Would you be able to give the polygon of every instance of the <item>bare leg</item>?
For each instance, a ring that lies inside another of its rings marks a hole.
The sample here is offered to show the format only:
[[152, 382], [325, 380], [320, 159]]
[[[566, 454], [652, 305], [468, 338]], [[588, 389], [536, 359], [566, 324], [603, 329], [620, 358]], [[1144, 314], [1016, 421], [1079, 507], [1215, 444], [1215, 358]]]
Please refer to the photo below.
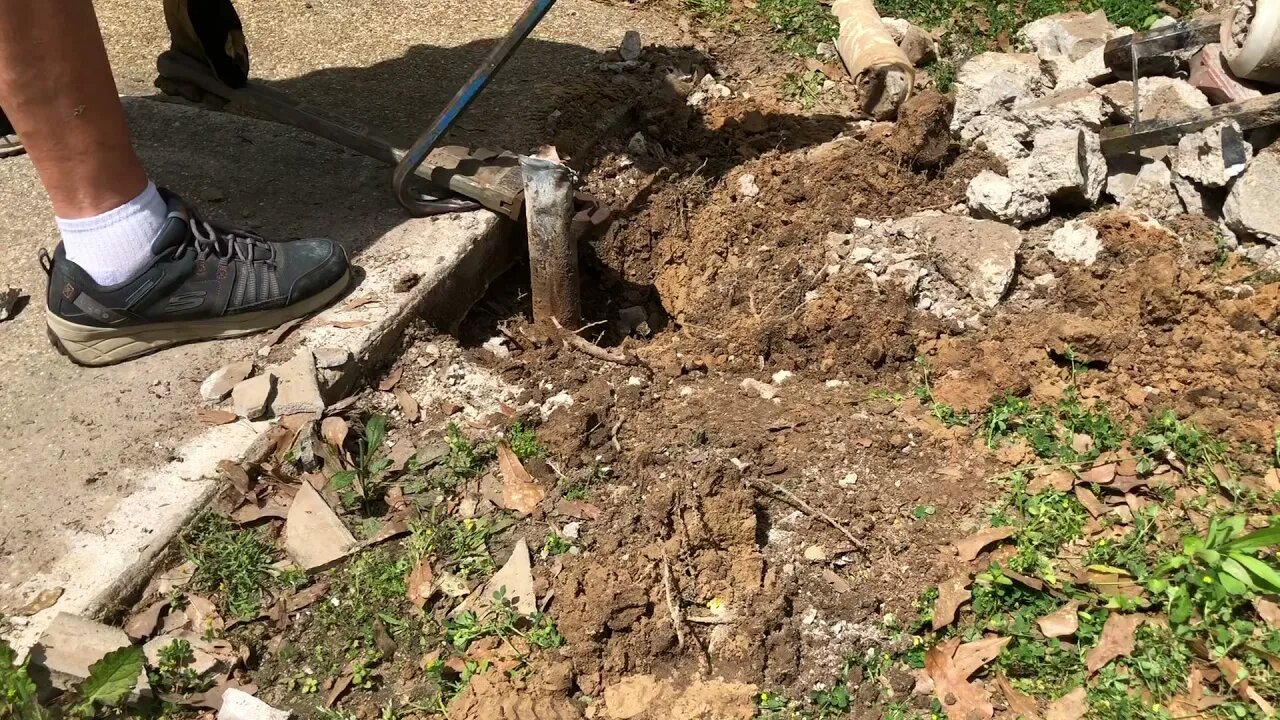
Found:
[[147, 187], [148, 179], [129, 141], [128, 130], [91, 0], [0, 0], [0, 102], [33, 160], [58, 217], [66, 219], [88, 218], [116, 208], [138, 196]]

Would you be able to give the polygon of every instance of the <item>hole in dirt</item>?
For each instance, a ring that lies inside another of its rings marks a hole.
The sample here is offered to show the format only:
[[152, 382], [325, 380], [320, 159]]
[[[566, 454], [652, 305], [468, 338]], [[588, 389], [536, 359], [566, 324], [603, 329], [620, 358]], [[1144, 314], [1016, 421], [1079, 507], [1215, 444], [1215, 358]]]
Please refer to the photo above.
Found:
[[1106, 370], [1111, 363], [1105, 360], [1084, 358], [1069, 351], [1062, 351], [1054, 349], [1049, 349], [1049, 358], [1058, 367], [1070, 370]]

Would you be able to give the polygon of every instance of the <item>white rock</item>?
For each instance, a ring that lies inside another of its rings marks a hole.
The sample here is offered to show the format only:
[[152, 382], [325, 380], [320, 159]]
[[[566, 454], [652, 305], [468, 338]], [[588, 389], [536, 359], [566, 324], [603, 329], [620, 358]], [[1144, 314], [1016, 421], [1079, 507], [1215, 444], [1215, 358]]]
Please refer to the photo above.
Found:
[[785, 370], [780, 370], [772, 375], [772, 383], [775, 385], [781, 385], [790, 380], [795, 375], [791, 371]]
[[1208, 193], [1195, 183], [1173, 172], [1172, 183], [1175, 191], [1187, 213], [1212, 217], [1221, 215], [1221, 201], [1217, 201]]
[[1042, 194], [1052, 201], [1060, 200], [1090, 204], [1095, 203], [1106, 181], [1106, 161], [1101, 152], [1099, 137], [1096, 133], [1078, 128], [1050, 128], [1037, 132], [1033, 139], [1033, 148], [1029, 156], [1010, 164], [1009, 178], [1028, 193]]
[[746, 378], [741, 382], [740, 386], [743, 391], [748, 394], [754, 394], [765, 400], [773, 400], [777, 395], [777, 391], [774, 387], [753, 378]]
[[243, 381], [235, 386], [232, 392], [232, 400], [234, 412], [241, 417], [252, 420], [260, 418], [265, 415], [270, 402], [274, 394], [276, 377], [270, 373], [263, 374]]
[[297, 350], [293, 358], [283, 364], [269, 369], [276, 377], [276, 390], [270, 402], [270, 407], [273, 414], [278, 417], [295, 414], [318, 414], [323, 412], [326, 407], [318, 382], [315, 357], [308, 348], [303, 347]]
[[966, 192], [969, 209], [978, 217], [998, 220], [1016, 225], [1020, 225], [1047, 216], [1050, 211], [1049, 200], [1043, 195], [1034, 195], [1025, 191], [1023, 187], [996, 173], [985, 169], [971, 180]]
[[974, 57], [963, 64], [957, 75], [955, 86], [956, 99], [951, 126], [953, 130], [959, 130], [975, 117], [994, 109], [1011, 107], [1016, 101], [1029, 97], [1034, 97], [1046, 87], [1047, 79], [1040, 68], [1039, 60], [1035, 55], [988, 52]]
[[1089, 88], [1078, 87], [1059, 91], [1039, 99], [1028, 99], [1015, 106], [1012, 112], [1012, 117], [1026, 126], [1033, 132], [1054, 126], [1083, 127], [1093, 130], [1099, 130], [1109, 112], [1104, 99]]
[[838, 481], [838, 484], [846, 488], [851, 488], [856, 486], [858, 480], [858, 476], [856, 472], [850, 471]]
[[1280, 245], [1280, 214], [1277, 210], [1277, 190], [1280, 186], [1280, 146], [1273, 146], [1258, 154], [1249, 164], [1245, 171], [1233, 184], [1223, 209], [1224, 218], [1230, 230]]
[[[1192, 111], [1210, 108], [1209, 100], [1202, 92], [1183, 80], [1170, 77], [1142, 77], [1139, 82], [1139, 100], [1141, 120], [1167, 120], [1182, 116]], [[1094, 90], [1105, 99], [1119, 121], [1128, 122], [1132, 119], [1133, 97], [1132, 81], [1121, 81], [1100, 87]]]
[[1155, 219], [1167, 219], [1183, 212], [1183, 205], [1173, 185], [1173, 175], [1165, 161], [1161, 160], [1148, 163], [1142, 166], [1135, 179], [1134, 185], [1128, 192], [1120, 205], [1123, 208], [1146, 214]]
[[1172, 158], [1172, 169], [1181, 176], [1209, 187], [1223, 187], [1233, 178], [1242, 173], [1252, 156], [1252, 146], [1245, 142], [1239, 125], [1232, 119], [1211, 126], [1200, 132], [1181, 137]]
[[803, 552], [803, 557], [812, 562], [822, 562], [828, 560], [830, 556], [825, 546], [815, 544], [807, 546]]
[[290, 711], [276, 709], [255, 697], [236, 688], [228, 688], [222, 696], [222, 705], [217, 716], [217, 720], [287, 720], [292, 716]]
[[739, 195], [745, 198], [754, 198], [759, 194], [760, 190], [755, 181], [756, 179], [754, 174], [747, 173], [739, 176], [737, 183], [738, 191]]
[[499, 336], [494, 336], [487, 340], [481, 347], [500, 359], [504, 359], [509, 358], [511, 354], [510, 350], [506, 345], [506, 338]]
[[547, 399], [540, 408], [540, 414], [543, 419], [547, 418], [557, 409], [570, 407], [574, 404], [574, 400], [571, 394], [566, 391], [561, 392]]
[[1011, 226], [998, 222], [947, 215], [917, 215], [899, 221], [898, 226], [916, 234], [927, 243], [932, 260], [944, 277], [986, 307], [994, 307], [1004, 295], [1013, 277], [1022, 240], [1021, 233]]
[[572, 539], [579, 539], [582, 522], [578, 521], [574, 521], [566, 524], [562, 529], [562, 534], [565, 538]]
[[251, 374], [254, 368], [254, 363], [252, 359], [247, 359], [231, 363], [220, 368], [209, 375], [200, 387], [201, 396], [206, 400], [212, 402], [219, 402], [225, 399], [237, 385]]
[[1077, 87], [1090, 87], [1104, 83], [1114, 78], [1114, 72], [1107, 67], [1104, 58], [1104, 48], [1100, 47], [1086, 53], [1081, 59], [1074, 61], [1061, 61], [1050, 66], [1055, 82], [1055, 88], [1062, 89]]
[[1007, 165], [1028, 155], [1027, 145], [1031, 138], [1030, 128], [1020, 122], [997, 115], [984, 115], [975, 118], [960, 130], [960, 138], [963, 143], [985, 150], [1000, 159]]
[[1119, 29], [1108, 20], [1103, 9], [1090, 14], [1075, 11], [1046, 16], [1025, 25], [1017, 34], [1018, 38], [1033, 49], [1042, 58], [1066, 57], [1071, 60], [1078, 60], [1090, 51], [1103, 47], [1108, 40], [1117, 36]]
[[1103, 248], [1099, 235], [1096, 229], [1080, 219], [1069, 220], [1062, 228], [1054, 232], [1047, 246], [1048, 250], [1059, 260], [1070, 262], [1078, 262], [1086, 265], [1092, 265]]

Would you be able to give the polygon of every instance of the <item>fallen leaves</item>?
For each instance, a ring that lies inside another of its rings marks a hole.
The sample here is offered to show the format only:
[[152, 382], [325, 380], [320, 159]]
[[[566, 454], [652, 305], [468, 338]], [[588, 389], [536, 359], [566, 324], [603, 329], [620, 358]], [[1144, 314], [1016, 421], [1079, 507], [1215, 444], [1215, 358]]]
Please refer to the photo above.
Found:
[[1061, 608], [1038, 619], [1037, 623], [1041, 633], [1050, 638], [1055, 638], [1073, 635], [1078, 631], [1079, 623], [1078, 617], [1079, 603], [1072, 600]]
[[1108, 617], [1104, 625], [1099, 642], [1086, 656], [1086, 666], [1089, 673], [1093, 674], [1112, 660], [1130, 655], [1134, 649], [1135, 641], [1134, 635], [1137, 629], [1146, 619], [1145, 615], [1139, 613], [1127, 615], [1113, 612]]
[[406, 421], [411, 422], [416, 422], [419, 417], [420, 407], [416, 399], [407, 391], [401, 388], [395, 388], [393, 392], [396, 398], [399, 407]]
[[1016, 528], [1008, 526], [985, 529], [956, 542], [955, 546], [960, 559], [965, 562], [974, 561], [987, 546], [1010, 537], [1016, 533]]
[[345, 440], [349, 432], [349, 425], [345, 419], [335, 416], [325, 417], [321, 424], [321, 436], [325, 442], [337, 449], [341, 450], [345, 444]]
[[320, 580], [311, 586], [299, 591], [285, 601], [285, 609], [287, 613], [297, 612], [308, 607], [327, 595], [330, 586], [328, 581]]
[[993, 717], [994, 709], [987, 692], [982, 686], [969, 682], [968, 678], [997, 656], [1011, 638], [993, 637], [961, 645], [961, 638], [950, 638], [927, 651], [925, 658], [925, 670], [933, 682], [935, 695], [941, 702], [949, 720], [980, 720]]
[[954, 622], [960, 606], [971, 598], [969, 575], [965, 574], [948, 579], [939, 585], [939, 595], [935, 604], [932, 622], [932, 629], [936, 631]]
[[423, 609], [433, 593], [434, 573], [429, 559], [424, 558], [410, 572], [405, 578], [407, 599], [419, 610]]
[[1249, 673], [1241, 662], [1231, 657], [1224, 657], [1217, 660], [1215, 664], [1222, 673], [1222, 678], [1241, 698], [1254, 704], [1261, 709], [1266, 717], [1275, 717], [1276, 712], [1273, 706], [1254, 689], [1248, 681]]
[[503, 481], [502, 502], [505, 508], [527, 515], [532, 513], [547, 496], [547, 490], [537, 483], [523, 466], [513, 450], [501, 443], [498, 447], [499, 466]]
[[43, 590], [22, 606], [4, 611], [8, 614], [24, 617], [34, 615], [53, 606], [60, 599], [64, 592], [64, 587], [54, 587]]
[[157, 630], [163, 613], [169, 605], [169, 601], [166, 599], [155, 602], [131, 616], [124, 625], [125, 632], [133, 640], [138, 641], [150, 638]]
[[197, 410], [196, 417], [198, 421], [204, 424], [215, 426], [229, 424], [235, 422], [239, 417], [232, 411], [202, 408]]
[[998, 675], [996, 679], [999, 687], [1009, 709], [1015, 716], [1019, 716], [1026, 720], [1037, 720], [1039, 716], [1039, 709], [1036, 700], [1031, 696], [1016, 690], [1003, 675]]
[[1255, 609], [1259, 616], [1267, 625], [1273, 629], [1280, 629], [1280, 605], [1262, 598], [1256, 598], [1253, 602]]
[[1075, 689], [1056, 700], [1046, 709], [1045, 720], [1080, 720], [1085, 717], [1089, 710], [1087, 700], [1086, 690], [1082, 687]]
[[390, 392], [397, 386], [401, 379], [403, 374], [403, 366], [394, 368], [378, 385], [378, 390], [385, 392]]

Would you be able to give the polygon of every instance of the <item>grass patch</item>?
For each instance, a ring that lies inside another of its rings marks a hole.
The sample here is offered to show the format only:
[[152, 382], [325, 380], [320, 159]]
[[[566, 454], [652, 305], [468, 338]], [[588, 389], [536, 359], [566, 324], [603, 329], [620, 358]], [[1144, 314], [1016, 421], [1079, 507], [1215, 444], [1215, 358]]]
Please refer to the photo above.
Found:
[[760, 0], [756, 7], [757, 12], [764, 18], [772, 30], [781, 36], [780, 45], [785, 51], [808, 57], [816, 55], [818, 43], [834, 40], [838, 33], [838, 25], [829, 8], [816, 0]]
[[825, 77], [819, 70], [809, 70], [798, 73], [787, 73], [782, 80], [781, 92], [785, 99], [801, 104], [806, 110], [813, 107], [822, 89]]
[[276, 559], [275, 543], [256, 530], [235, 528], [227, 517], [207, 510], [199, 515], [182, 535], [180, 541], [184, 556], [196, 567], [189, 586], [193, 591], [214, 593], [221, 598], [225, 608], [236, 617], [245, 618], [256, 616], [266, 595], [280, 584], [271, 568]]
[[[1007, 396], [993, 405], [984, 417], [983, 430], [988, 447], [995, 448], [1001, 441], [1015, 436], [1025, 439], [1037, 456], [1042, 459], [1068, 463], [1085, 462], [1096, 458], [1103, 452], [1119, 449], [1125, 439], [1125, 433], [1117, 421], [1112, 418], [1106, 405], [1101, 402], [1087, 408], [1077, 397], [1074, 389], [1069, 388], [1056, 404], [1034, 405], [1022, 398]], [[1076, 436], [1087, 436], [1088, 442], [1081, 443]]]

